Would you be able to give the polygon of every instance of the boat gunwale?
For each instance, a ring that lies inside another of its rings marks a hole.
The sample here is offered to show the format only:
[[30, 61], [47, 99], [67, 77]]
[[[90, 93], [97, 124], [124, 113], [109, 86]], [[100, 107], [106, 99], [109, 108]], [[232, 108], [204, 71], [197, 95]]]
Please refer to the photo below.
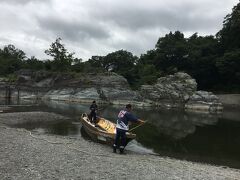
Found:
[[[99, 128], [100, 127], [95, 127], [95, 125], [88, 121], [89, 120], [84, 119], [83, 114], [81, 117], [81, 121], [83, 124], [84, 127], [84, 124], [92, 131], [90, 132], [96, 135], [103, 135], [101, 136], [107, 137], [114, 138], [116, 134], [117, 133], [110, 133], [106, 131]], [[134, 139], [136, 138], [136, 134], [129, 132], [127, 132], [126, 135], [128, 139]], [[114, 124], [114, 123], [104, 118], [101, 119], [103, 119], [113, 124]], [[85, 114], [87, 118], [87, 114], [85, 112]]]

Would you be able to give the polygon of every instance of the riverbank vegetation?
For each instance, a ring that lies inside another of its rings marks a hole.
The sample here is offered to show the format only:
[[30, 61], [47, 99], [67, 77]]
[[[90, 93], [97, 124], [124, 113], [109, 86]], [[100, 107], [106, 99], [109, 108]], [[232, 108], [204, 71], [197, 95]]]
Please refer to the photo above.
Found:
[[87, 61], [83, 62], [81, 58], [75, 58], [74, 53], [70, 53], [61, 42], [61, 38], [56, 39], [45, 52], [47, 55], [52, 56], [52, 59], [40, 60], [34, 57], [27, 57], [24, 52], [13, 45], [8, 45], [0, 49], [0, 76], [9, 77], [13, 77], [13, 73], [21, 69], [43, 70], [57, 72], [81, 73], [102, 72], [112, 71], [125, 77], [133, 89], [138, 89], [143, 84], [152, 84], [156, 82], [157, 78], [180, 71], [188, 73], [197, 81], [199, 90], [208, 90], [216, 92], [235, 93], [240, 93], [240, 7], [240, 3], [233, 7], [232, 12], [224, 18], [222, 29], [216, 35], [200, 36], [196, 33], [186, 38], [183, 33], [179, 31], [171, 32], [158, 39], [154, 49], [150, 50], [138, 57], [134, 55], [126, 50], [120, 50], [110, 53], [105, 56], [93, 56]]

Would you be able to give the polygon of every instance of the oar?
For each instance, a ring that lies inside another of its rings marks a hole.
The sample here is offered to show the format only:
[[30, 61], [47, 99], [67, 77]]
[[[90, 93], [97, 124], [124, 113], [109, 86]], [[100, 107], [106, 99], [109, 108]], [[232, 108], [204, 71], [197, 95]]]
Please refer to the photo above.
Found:
[[144, 121], [144, 123], [142, 123], [137, 126], [136, 126], [129, 130], [129, 132], [145, 124], [148, 120]]

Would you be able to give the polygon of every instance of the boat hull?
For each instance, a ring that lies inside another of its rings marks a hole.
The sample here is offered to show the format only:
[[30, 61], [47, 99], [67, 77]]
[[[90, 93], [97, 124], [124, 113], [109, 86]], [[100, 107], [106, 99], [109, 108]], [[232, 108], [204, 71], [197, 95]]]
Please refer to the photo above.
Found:
[[[82, 127], [86, 133], [92, 140], [102, 143], [111, 145], [114, 143], [114, 139], [116, 134], [116, 131], [115, 130], [110, 132], [99, 127], [100, 126], [95, 127], [95, 125], [90, 122], [86, 114], [84, 115], [82, 115], [81, 119]], [[126, 146], [131, 140], [135, 139], [136, 135], [137, 134], [129, 133], [127, 131], [126, 136]], [[117, 126], [113, 123], [105, 119], [103, 120], [105, 121], [115, 127]]]

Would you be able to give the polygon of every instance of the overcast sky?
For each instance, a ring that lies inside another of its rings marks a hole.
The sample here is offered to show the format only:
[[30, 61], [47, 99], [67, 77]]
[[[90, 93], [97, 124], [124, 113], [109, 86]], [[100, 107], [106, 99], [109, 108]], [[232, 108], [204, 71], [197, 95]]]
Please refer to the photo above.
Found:
[[138, 56], [144, 53], [148, 50], [153, 49], [158, 39], [171, 31], [179, 30], [184, 33], [186, 37], [196, 32], [200, 35], [215, 35], [222, 27], [222, 23], [224, 18], [240, 0], [156, 0], [0, 0], [0, 48], [6, 45], [11, 44], [15, 45], [15, 47], [24, 51], [28, 57], [34, 56], [40, 59], [50, 58], [44, 52], [56, 38], [61, 37], [66, 48], [71, 52], [76, 52], [75, 56], [87, 60], [92, 56], [97, 55], [104, 55], [122, 49], [127, 50]]

